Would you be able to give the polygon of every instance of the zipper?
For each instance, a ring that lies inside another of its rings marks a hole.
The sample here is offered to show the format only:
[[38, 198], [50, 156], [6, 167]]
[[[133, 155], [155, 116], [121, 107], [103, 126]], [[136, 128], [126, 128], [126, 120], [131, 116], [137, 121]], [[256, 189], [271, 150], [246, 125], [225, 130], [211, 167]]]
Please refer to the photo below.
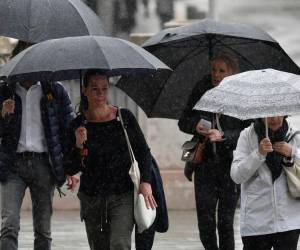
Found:
[[275, 230], [276, 232], [278, 228], [277, 215], [277, 208], [276, 203], [277, 205], [276, 197], [275, 182], [278, 180], [276, 179], [273, 184], [273, 189], [272, 187], [273, 195], [273, 199], [274, 213], [275, 217], [274, 215], [274, 224]]

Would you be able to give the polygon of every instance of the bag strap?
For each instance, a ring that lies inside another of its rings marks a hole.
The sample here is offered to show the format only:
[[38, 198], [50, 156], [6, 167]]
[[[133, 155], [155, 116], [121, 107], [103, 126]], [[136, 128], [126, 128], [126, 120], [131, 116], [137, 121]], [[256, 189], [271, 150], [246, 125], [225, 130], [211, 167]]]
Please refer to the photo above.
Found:
[[300, 134], [300, 131], [296, 131], [288, 138], [287, 142], [289, 142], [298, 134]]
[[129, 138], [127, 131], [124, 125], [123, 118], [122, 120], [121, 108], [118, 108], [118, 116], [122, 126], [125, 136], [128, 148], [128, 149], [132, 163], [135, 161], [134, 155], [133, 152]]

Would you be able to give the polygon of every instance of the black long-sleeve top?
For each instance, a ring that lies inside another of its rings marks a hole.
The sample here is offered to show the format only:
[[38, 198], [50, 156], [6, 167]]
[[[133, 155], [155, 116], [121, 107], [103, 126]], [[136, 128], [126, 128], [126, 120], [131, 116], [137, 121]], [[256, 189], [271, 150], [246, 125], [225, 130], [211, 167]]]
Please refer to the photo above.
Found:
[[[131, 165], [131, 161], [123, 129], [121, 123], [118, 118], [105, 122], [88, 122], [85, 126], [87, 130], [87, 141], [86, 146], [88, 150], [88, 156], [82, 161], [80, 155], [80, 151], [76, 146], [75, 130], [82, 124], [84, 117], [81, 115], [74, 119], [70, 126], [68, 134], [68, 149], [64, 159], [64, 165], [66, 174], [71, 175], [82, 172], [79, 191], [91, 196], [99, 196], [104, 197], [108, 195], [125, 193], [133, 189], [133, 185], [128, 173]], [[150, 182], [150, 170], [151, 158], [150, 151], [142, 132], [133, 114], [128, 109], [121, 109], [123, 119], [135, 157], [138, 163], [141, 174], [141, 182]]]
[[[236, 147], [237, 141], [239, 137], [241, 130], [250, 125], [250, 121], [242, 121], [238, 119], [225, 115], [221, 115], [219, 119], [221, 127], [224, 133], [225, 140], [220, 142], [216, 142], [216, 154], [213, 153], [213, 148], [212, 143], [207, 143], [205, 150], [205, 160], [214, 159], [217, 154], [220, 161], [226, 163], [231, 163], [233, 157], [232, 155], [233, 151]], [[196, 86], [193, 91], [183, 112], [179, 120], [178, 125], [181, 131], [201, 138], [202, 136], [196, 132], [196, 126], [199, 121], [203, 119], [213, 122], [215, 118], [213, 113], [195, 110], [192, 109], [196, 103], [201, 97], [204, 93], [213, 87], [210, 76], [205, 76]]]

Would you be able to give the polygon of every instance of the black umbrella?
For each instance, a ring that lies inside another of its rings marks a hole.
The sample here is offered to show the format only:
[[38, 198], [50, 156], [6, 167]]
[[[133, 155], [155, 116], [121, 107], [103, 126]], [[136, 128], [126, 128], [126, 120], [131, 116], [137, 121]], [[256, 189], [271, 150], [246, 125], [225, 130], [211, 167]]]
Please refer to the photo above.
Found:
[[299, 74], [300, 70], [298, 66], [293, 62], [276, 41], [265, 32], [251, 25], [228, 23], [222, 23], [207, 19], [193, 24], [181, 27], [168, 29], [163, 30], [147, 40], [143, 47], [168, 65], [174, 71], [170, 72], [162, 72], [153, 76], [138, 78], [124, 77], [118, 82], [117, 86], [127, 93], [145, 112], [148, 117], [156, 117], [176, 119], [179, 118], [194, 87], [204, 76], [210, 73], [210, 58], [218, 51], [226, 49], [231, 51], [238, 56], [241, 71], [254, 69], [271, 68], [283, 71]]
[[46, 40], [64, 37], [90, 35], [104, 35], [103, 27], [97, 15], [86, 5], [80, 0], [0, 0], [0, 35], [14, 38], [25, 41], [29, 43], [37, 43]]
[[128, 41], [116, 38], [101, 36], [82, 36], [80, 37], [71, 37], [48, 40], [34, 45], [19, 53], [0, 69], [0, 77], [5, 79], [9, 82], [13, 82], [29, 80], [45, 81], [58, 81], [74, 79], [80, 79], [83, 70], [92, 69], [100, 69], [107, 76], [148, 74], [153, 73], [160, 69], [165, 70], [170, 68], [154, 56], [142, 48]]

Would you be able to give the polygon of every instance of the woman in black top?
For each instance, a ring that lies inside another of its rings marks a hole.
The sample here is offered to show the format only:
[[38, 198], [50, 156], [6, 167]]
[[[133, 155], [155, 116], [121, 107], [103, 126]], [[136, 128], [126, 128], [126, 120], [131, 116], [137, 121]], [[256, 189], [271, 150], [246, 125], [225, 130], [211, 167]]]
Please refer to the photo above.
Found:
[[[193, 110], [194, 105], [206, 91], [218, 85], [226, 77], [239, 72], [239, 65], [235, 55], [227, 51], [222, 51], [211, 60], [211, 74], [203, 79], [195, 88], [178, 123], [180, 130], [186, 133], [192, 134], [200, 139], [207, 138], [204, 154], [204, 161], [199, 165], [195, 165], [191, 163], [187, 163], [185, 169], [185, 175], [190, 180], [194, 171], [194, 182], [198, 224], [201, 242], [206, 250], [234, 250], [234, 239], [233, 222], [235, 210], [239, 196], [239, 191], [238, 186], [230, 179], [230, 170], [233, 154], [240, 132], [247, 124], [235, 118], [223, 115], [220, 116], [213, 113]], [[206, 129], [200, 119], [204, 119], [211, 122], [212, 128]], [[217, 241], [216, 228], [218, 229], [219, 245]]]
[[[81, 172], [81, 182], [78, 195], [81, 205], [81, 218], [85, 222], [88, 239], [91, 250], [105, 249], [109, 250], [122, 249], [131, 250], [131, 233], [133, 229], [134, 222], [133, 211], [133, 184], [128, 173], [131, 165], [131, 161], [123, 129], [118, 117], [118, 108], [112, 106], [107, 103], [108, 91], [108, 79], [96, 70], [89, 70], [84, 77], [84, 83], [82, 105], [84, 111], [74, 119], [70, 126], [67, 147], [67, 152], [65, 158], [65, 168], [66, 174], [71, 175]], [[150, 183], [150, 169], [151, 159], [150, 152], [141, 130], [133, 114], [128, 109], [122, 109], [121, 113], [134, 153], [135, 157], [139, 164], [141, 175], [140, 191], [144, 196], [147, 206], [153, 208], [157, 205], [152, 195], [152, 191]]]

